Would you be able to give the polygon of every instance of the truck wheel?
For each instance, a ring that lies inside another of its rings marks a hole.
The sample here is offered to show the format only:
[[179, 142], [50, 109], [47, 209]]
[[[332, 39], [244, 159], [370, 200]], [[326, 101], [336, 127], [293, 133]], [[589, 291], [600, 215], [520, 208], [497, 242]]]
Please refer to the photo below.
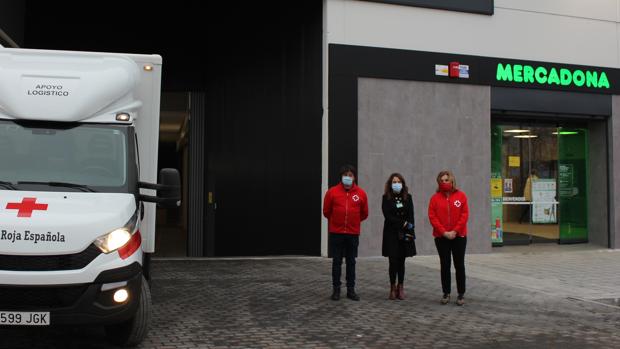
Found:
[[108, 326], [105, 327], [107, 339], [114, 344], [124, 346], [135, 346], [142, 342], [148, 332], [148, 325], [150, 320], [151, 294], [149, 286], [143, 275], [142, 280], [141, 293], [138, 308], [134, 317], [122, 323]]

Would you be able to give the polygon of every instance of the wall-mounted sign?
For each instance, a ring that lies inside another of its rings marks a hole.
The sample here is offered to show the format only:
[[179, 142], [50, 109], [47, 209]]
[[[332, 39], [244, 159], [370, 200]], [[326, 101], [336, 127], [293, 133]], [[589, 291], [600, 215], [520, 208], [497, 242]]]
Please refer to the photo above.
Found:
[[435, 67], [435, 75], [440, 76], [447, 76], [449, 75], [448, 70], [448, 65], [444, 65], [436, 64]]
[[[616, 68], [581, 65], [507, 58], [474, 56], [452, 53], [443, 53], [347, 45], [329, 44], [330, 76], [347, 76], [352, 79], [360, 76], [404, 80], [481, 85], [488, 85], [494, 87], [503, 87], [534, 90], [570, 91], [604, 95], [620, 95], [620, 69]], [[459, 78], [450, 77], [450, 62], [459, 62]], [[584, 107], [575, 113], [590, 115], [591, 107]], [[582, 96], [581, 98], [595, 100], [595, 97]], [[498, 96], [492, 94], [492, 102]], [[595, 115], [609, 115], [605, 109], [603, 114]], [[334, 82], [340, 81], [338, 77]]]
[[503, 181], [503, 189], [504, 193], [508, 193], [508, 194], [513, 192], [513, 182], [512, 178], [505, 178]]
[[462, 78], [469, 79], [469, 65], [461, 64], [457, 62], [451, 62], [449, 65], [435, 64], [435, 76], [447, 76], [453, 78]]
[[543, 66], [538, 66], [515, 64], [506, 64], [498, 63], [496, 71], [496, 81], [502, 81], [520, 83], [557, 85], [560, 86], [570, 86], [606, 89], [610, 89], [610, 84], [606, 72], [602, 70], [592, 70], [570, 69], [559, 67], [555, 67], [547, 68]]
[[557, 222], [556, 205], [558, 204], [556, 200], [556, 183], [555, 179], [532, 179], [532, 199], [531, 222], [538, 224], [556, 224]]
[[503, 244], [503, 227], [502, 229], [503, 215], [502, 192], [503, 186], [501, 172], [495, 171], [491, 173], [491, 227], [490, 225], [491, 233], [491, 239], [493, 244]]
[[491, 178], [490, 185], [491, 183], [491, 198], [497, 198], [501, 199], [503, 195], [502, 194], [502, 179], [501, 177], [499, 178]]
[[508, 156], [508, 163], [509, 167], [520, 167], [520, 156]]
[[469, 78], [469, 65], [465, 65], [461, 64], [459, 66], [459, 78]]
[[527, 202], [526, 198], [524, 197], [505, 197], [507, 196], [503, 197], [503, 202]]
[[559, 190], [560, 197], [571, 197], [576, 195], [578, 191], [575, 185], [574, 180], [574, 169], [573, 164], [567, 163], [560, 163], [558, 176], [560, 189]]

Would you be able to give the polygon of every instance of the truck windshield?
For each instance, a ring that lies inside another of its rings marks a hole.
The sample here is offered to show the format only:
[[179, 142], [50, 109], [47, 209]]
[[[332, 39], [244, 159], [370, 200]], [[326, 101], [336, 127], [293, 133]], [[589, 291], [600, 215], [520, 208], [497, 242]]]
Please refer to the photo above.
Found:
[[67, 191], [67, 186], [61, 186], [45, 185], [51, 182], [69, 183], [77, 185], [68, 190], [78, 190], [79, 185], [95, 188], [99, 191], [116, 191], [127, 186], [128, 148], [127, 127], [115, 125], [85, 124], [67, 124], [32, 122], [17, 122], [6, 120], [0, 120], [0, 181], [6, 183], [0, 190], [15, 185], [19, 190], [26, 186], [37, 186], [37, 190]]

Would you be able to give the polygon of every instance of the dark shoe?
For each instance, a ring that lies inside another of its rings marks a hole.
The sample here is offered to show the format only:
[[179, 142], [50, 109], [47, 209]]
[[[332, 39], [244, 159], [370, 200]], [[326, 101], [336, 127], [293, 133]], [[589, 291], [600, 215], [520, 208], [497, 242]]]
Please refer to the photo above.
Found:
[[456, 305], [461, 306], [463, 306], [465, 304], [464, 297], [463, 295], [459, 295], [457, 298], [456, 303]]
[[355, 301], [359, 301], [360, 299], [360, 298], [356, 293], [354, 289], [355, 288], [348, 288], [347, 291], [347, 298], [348, 298]]
[[448, 304], [450, 299], [450, 295], [448, 294], [444, 294], [441, 299], [440, 302], [443, 305]]
[[397, 288], [395, 284], [391, 284], [389, 296], [389, 300], [393, 300], [396, 299], [397, 289]]
[[332, 300], [336, 301], [340, 299], [340, 288], [334, 288], [331, 297]]
[[397, 287], [397, 293], [396, 295], [398, 300], [403, 300], [405, 299], [405, 295], [404, 288], [403, 284], [399, 284]]

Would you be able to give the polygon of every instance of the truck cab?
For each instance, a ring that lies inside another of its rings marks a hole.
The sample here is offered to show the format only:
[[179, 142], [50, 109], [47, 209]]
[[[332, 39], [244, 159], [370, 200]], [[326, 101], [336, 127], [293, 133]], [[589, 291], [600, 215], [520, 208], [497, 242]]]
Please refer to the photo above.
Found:
[[147, 334], [150, 314], [149, 257], [155, 250], [155, 206], [175, 206], [180, 204], [179, 175], [175, 169], [162, 169], [157, 184], [157, 158], [162, 58], [157, 55], [144, 55], [33, 50], [0, 48], [0, 325], [37, 326], [72, 324], [104, 325], [110, 342], [123, 345], [137, 345]]

